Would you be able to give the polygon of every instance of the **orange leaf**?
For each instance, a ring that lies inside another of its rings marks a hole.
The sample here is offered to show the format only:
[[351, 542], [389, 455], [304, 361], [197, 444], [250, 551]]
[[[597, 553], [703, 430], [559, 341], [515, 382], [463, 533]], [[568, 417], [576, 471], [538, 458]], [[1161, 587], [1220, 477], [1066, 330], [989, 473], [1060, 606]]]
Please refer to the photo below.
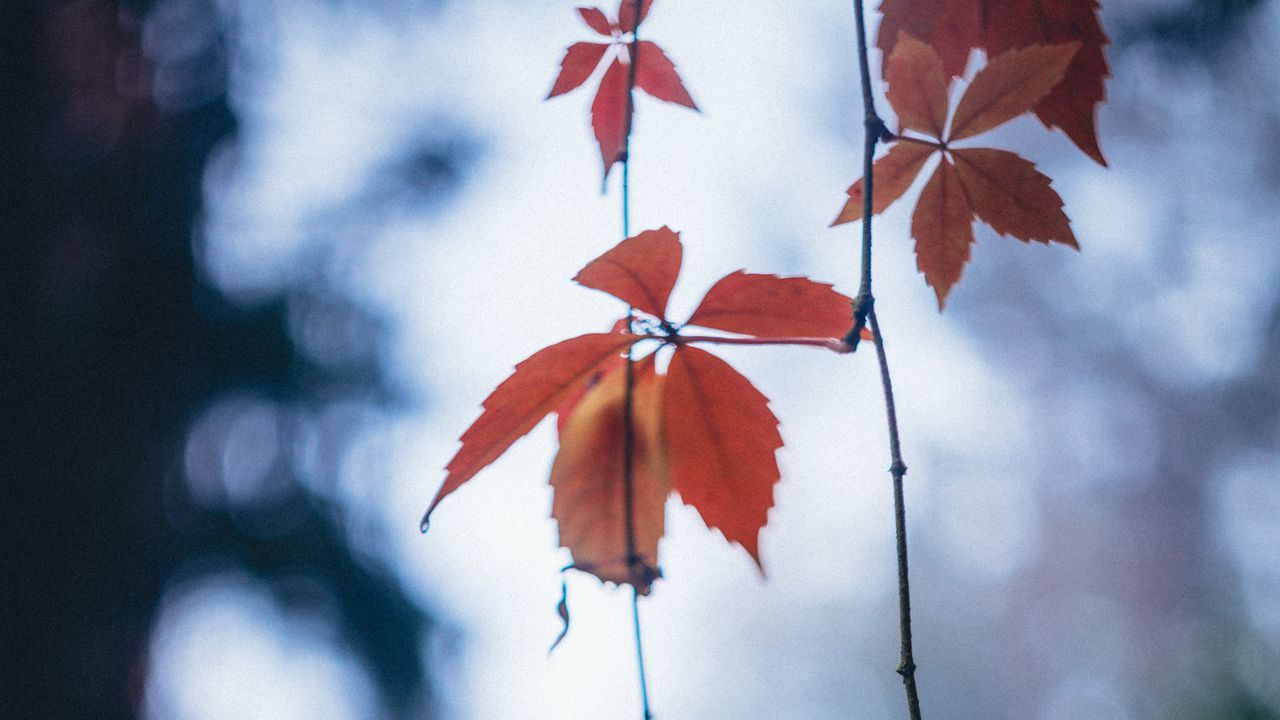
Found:
[[695, 347], [678, 347], [670, 363], [662, 399], [671, 464], [673, 487], [686, 503], [694, 507], [709, 527], [720, 530], [728, 541], [738, 543], [760, 564], [758, 537], [773, 503], [773, 486], [780, 478], [774, 451], [782, 445], [776, 418], [768, 408], [768, 400], [750, 382], [719, 358]]
[[628, 79], [629, 69], [616, 58], [609, 66], [602, 78], [591, 108], [591, 122], [601, 153], [606, 179], [612, 166], [621, 160], [625, 147], [629, 127], [628, 108], [629, 102]]
[[582, 85], [591, 75], [599, 64], [609, 45], [602, 43], [578, 42], [570, 46], [561, 62], [561, 71], [546, 99], [555, 97], [573, 90]]
[[639, 595], [648, 594], [658, 563], [658, 542], [664, 531], [665, 501], [672, 489], [661, 412], [662, 377], [655, 374], [653, 356], [633, 364], [631, 496], [631, 529], [635, 554], [643, 565], [633, 576], [627, 537], [625, 466], [625, 371], [614, 371], [589, 391], [571, 415], [561, 435], [559, 451], [552, 467], [550, 483], [554, 491], [552, 515], [558, 523], [560, 544], [571, 551], [576, 568], [594, 574], [602, 580], [618, 583], [634, 582]]
[[[892, 144], [887, 154], [874, 162], [873, 169], [873, 214], [879, 214], [906, 192], [915, 180], [928, 159], [937, 149], [921, 143], [906, 141]], [[864, 179], [858, 179], [847, 191], [849, 198], [838, 217], [833, 221], [832, 226], [862, 219]]]
[[958, 178], [977, 216], [1000, 233], [1026, 241], [1055, 242], [1078, 248], [1060, 197], [1050, 186], [1050, 179], [1036, 170], [1034, 164], [1010, 152], [992, 149], [953, 150]]
[[1060, 45], [1027, 47], [1008, 51], [993, 58], [978, 72], [960, 100], [953, 118], [949, 141], [964, 139], [998, 126], [1030, 110], [1060, 82], [1071, 59], [1081, 47], [1079, 41]]
[[965, 264], [970, 256], [970, 247], [974, 239], [972, 225], [973, 213], [955, 169], [949, 160], [944, 156], [939, 166], [923, 190], [912, 218], [912, 234], [916, 241], [917, 266], [925, 275], [926, 281], [936, 292], [940, 311], [951, 288], [960, 278]]
[[628, 334], [600, 333], [575, 337], [544, 348], [515, 366], [515, 372], [497, 387], [484, 402], [482, 415], [461, 435], [462, 446], [447, 466], [448, 476], [427, 511], [427, 517], [442, 500], [507, 450], [516, 440], [525, 435], [582, 383], [588, 379], [599, 366], [615, 357], [641, 337]]
[[1101, 165], [1106, 165], [1096, 137], [1096, 108], [1105, 98], [1105, 79], [1110, 75], [1104, 49], [1109, 41], [1098, 20], [1098, 0], [986, 0], [985, 42], [989, 53], [994, 56], [1013, 48], [1037, 44], [1054, 44], [1076, 41], [1083, 44], [1066, 69], [1065, 77], [1035, 107], [1036, 114], [1046, 126], [1060, 128], [1082, 150]]
[[878, 31], [877, 44], [885, 57], [889, 57], [903, 33], [926, 43], [935, 49], [942, 61], [947, 76], [959, 76], [963, 73], [971, 48], [980, 47], [982, 34], [981, 21], [982, 14], [980, 0], [884, 0], [880, 8], [883, 18]]
[[660, 100], [685, 106], [696, 111], [698, 109], [683, 84], [674, 64], [659, 46], [652, 42], [642, 40], [637, 43], [636, 54], [636, 86]]
[[933, 48], [908, 35], [902, 34], [887, 61], [884, 73], [889, 86], [885, 95], [898, 116], [902, 127], [919, 131], [936, 138], [942, 138], [948, 111], [947, 82], [942, 61]]
[[575, 281], [585, 286], [609, 293], [642, 311], [659, 318], [665, 317], [667, 301], [678, 276], [682, 259], [682, 247], [677, 233], [664, 226], [655, 230], [648, 230], [626, 239], [588, 264], [574, 277]]
[[830, 284], [816, 282], [804, 277], [781, 277], [773, 275], [748, 273], [740, 270], [724, 277], [711, 287], [687, 323], [736, 333], [767, 338], [804, 336], [842, 338], [852, 326], [852, 299], [833, 290]]

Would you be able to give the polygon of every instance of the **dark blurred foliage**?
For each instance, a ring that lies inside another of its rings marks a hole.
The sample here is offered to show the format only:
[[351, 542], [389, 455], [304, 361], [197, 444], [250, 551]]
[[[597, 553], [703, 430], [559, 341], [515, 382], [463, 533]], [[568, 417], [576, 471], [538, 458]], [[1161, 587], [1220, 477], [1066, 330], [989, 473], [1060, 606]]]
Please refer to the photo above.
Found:
[[[431, 706], [422, 649], [433, 624], [388, 571], [352, 548], [339, 508], [301, 482], [286, 452], [269, 462], [278, 489], [260, 502], [243, 505], [195, 503], [184, 479], [183, 447], [188, 426], [207, 407], [238, 392], [264, 398], [289, 414], [337, 398], [376, 402], [388, 398], [372, 350], [343, 354], [354, 361], [325, 365], [300, 352], [289, 329], [299, 307], [317, 308], [355, 329], [344, 336], [376, 344], [379, 322], [322, 286], [300, 287], [248, 309], [231, 304], [198, 280], [191, 239], [200, 215], [202, 174], [211, 151], [238, 131], [225, 97], [225, 29], [215, 24], [211, 50], [190, 59], [204, 85], [178, 109], [154, 103], [157, 79], [139, 49], [138, 27], [154, 3], [118, 1], [43, 3], [6, 0], [0, 10], [5, 101], [2, 243], [4, 354], [2, 386], [5, 453], [0, 598], [0, 718], [108, 719], [137, 717], [147, 671], [148, 636], [166, 586], [205, 568], [233, 567], [265, 580], [283, 606], [306, 608], [318, 591], [338, 611], [339, 635], [371, 673], [392, 716], [423, 717]], [[392, 176], [416, 203], [446, 192], [460, 177], [448, 143], [408, 159]]]

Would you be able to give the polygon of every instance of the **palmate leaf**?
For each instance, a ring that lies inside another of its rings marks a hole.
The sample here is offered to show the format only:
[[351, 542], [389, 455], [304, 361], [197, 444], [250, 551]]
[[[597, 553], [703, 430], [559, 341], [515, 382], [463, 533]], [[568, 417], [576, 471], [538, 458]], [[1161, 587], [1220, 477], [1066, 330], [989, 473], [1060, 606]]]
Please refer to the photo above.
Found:
[[1080, 48], [1071, 59], [1061, 83], [1034, 104], [1034, 112], [1046, 126], [1059, 128], [1087, 155], [1102, 165], [1106, 164], [1097, 139], [1096, 107], [1105, 100], [1105, 81], [1110, 73], [1104, 50], [1109, 41], [1098, 19], [1098, 0], [883, 0], [880, 7], [883, 17], [876, 43], [888, 59], [904, 34], [934, 47], [948, 76], [962, 76], [971, 49], [981, 49], [993, 58], [1014, 49], [1079, 42]]
[[[1014, 49], [996, 57], [978, 71], [966, 89], [948, 123], [937, 121], [937, 104], [945, 100], [944, 64], [932, 47], [903, 34], [886, 63], [886, 77], [890, 78], [889, 100], [905, 128], [932, 136], [931, 140], [908, 137], [891, 146], [887, 154], [874, 163], [875, 180], [872, 213], [881, 212], [907, 191], [934, 152], [943, 157], [922, 191], [912, 217], [911, 231], [915, 242], [917, 265], [943, 308], [950, 291], [958, 281], [970, 256], [975, 215], [1001, 233], [1026, 241], [1052, 242], [1078, 248], [1060, 197], [1034, 165], [1012, 153], [993, 149], [952, 147], [951, 143], [994, 128], [1030, 110], [1057, 85], [1080, 46], [1079, 42]], [[833, 225], [863, 218], [863, 182], [861, 178], [848, 189], [849, 198]]]
[[698, 110], [671, 60], [657, 44], [647, 40], [637, 42], [634, 51], [628, 37], [650, 12], [651, 0], [641, 1], [638, 19], [634, 0], [621, 0], [615, 23], [598, 8], [578, 7], [577, 11], [587, 25], [599, 35], [608, 38], [608, 42], [579, 42], [570, 46], [561, 62], [561, 69], [552, 86], [548, 99], [564, 94], [583, 85], [601, 65], [606, 65], [591, 105], [591, 126], [601, 154], [606, 180], [612, 166], [623, 158], [634, 110], [630, 95], [631, 65], [635, 65], [635, 87], [660, 100]]
[[[559, 415], [560, 450], [552, 467], [553, 515], [560, 528], [560, 543], [574, 555], [574, 566], [612, 583], [631, 583], [643, 595], [658, 575], [658, 541], [664, 529], [663, 503], [673, 489], [707, 521], [760, 564], [759, 533], [765, 525], [779, 476], [775, 453], [783, 444], [767, 399], [728, 364], [691, 343], [724, 341], [723, 337], [679, 334], [665, 316], [667, 301], [679, 274], [682, 250], [678, 233], [664, 227], [636, 234], [587, 264], [574, 279], [585, 286], [606, 292], [657, 319], [655, 336], [626, 333], [630, 320], [617, 322], [612, 332], [584, 335], [549, 346], [517, 365], [514, 373], [485, 400], [483, 413], [462, 435], [462, 446], [448, 465], [446, 479], [427, 513], [555, 410]], [[841, 339], [851, 325], [852, 300], [826, 284], [799, 277], [782, 277], [734, 271], [710, 288], [688, 323], [748, 336], [737, 341], [753, 344], [796, 344], [848, 349]], [[647, 338], [675, 348], [666, 374], [657, 373], [654, 354], [632, 362], [631, 546], [627, 543], [625, 431], [627, 348]]]

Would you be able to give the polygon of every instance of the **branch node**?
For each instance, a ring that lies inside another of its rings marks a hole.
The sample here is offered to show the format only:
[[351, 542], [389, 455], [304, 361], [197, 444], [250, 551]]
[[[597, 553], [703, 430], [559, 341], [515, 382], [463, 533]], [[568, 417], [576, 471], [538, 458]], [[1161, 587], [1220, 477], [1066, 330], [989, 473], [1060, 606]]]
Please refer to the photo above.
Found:
[[913, 677], [917, 666], [912, 660], [904, 658], [900, 662], [896, 670], [899, 675], [903, 677], [905, 681]]
[[906, 475], [907, 469], [905, 463], [900, 460], [895, 460], [891, 465], [889, 469], [890, 473], [895, 477], [899, 479]]
[[853, 326], [843, 339], [852, 351], [856, 351], [860, 340], [862, 331], [867, 325], [868, 316], [874, 308], [875, 299], [869, 291], [863, 290], [853, 299]]

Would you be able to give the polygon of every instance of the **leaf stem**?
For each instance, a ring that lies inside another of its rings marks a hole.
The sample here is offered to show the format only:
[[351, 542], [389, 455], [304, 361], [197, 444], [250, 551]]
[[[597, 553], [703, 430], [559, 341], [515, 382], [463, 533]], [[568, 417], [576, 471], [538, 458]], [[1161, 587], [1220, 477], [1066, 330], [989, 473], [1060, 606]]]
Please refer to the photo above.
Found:
[[860, 290], [854, 304], [854, 326], [845, 341], [856, 348], [861, 331], [870, 322], [884, 395], [891, 459], [890, 471], [893, 482], [895, 528], [899, 599], [900, 659], [897, 669], [903, 680], [910, 720], [922, 720], [915, 677], [915, 665], [912, 642], [909, 579], [903, 479], [907, 469], [902, 459], [896, 409], [883, 335], [875, 311], [871, 284], [872, 276], [873, 163], [876, 146], [880, 140], [892, 137], [876, 111], [870, 75], [863, 0], [853, 0], [865, 127], [863, 167], [864, 189], [863, 204]]
[[650, 336], [655, 339], [659, 339], [677, 345], [688, 343], [699, 343], [733, 345], [794, 345], [823, 347], [842, 354], [852, 352], [852, 346], [845, 340], [833, 338], [809, 337], [782, 337], [770, 338], [748, 337], [731, 337], [696, 335], [675, 335], [666, 337], [660, 336]]
[[[652, 716], [649, 705], [638, 601], [638, 583], [648, 570], [643, 559], [636, 552], [634, 513], [633, 447], [634, 443], [633, 414], [634, 377], [632, 356], [634, 346], [629, 346], [627, 352], [624, 404], [624, 447], [623, 470], [625, 533], [628, 565], [632, 589], [631, 599], [635, 645], [643, 719], [651, 720]], [[634, 0], [632, 38], [630, 44], [624, 141], [622, 158], [621, 185], [622, 233], [624, 240], [630, 236], [630, 142], [634, 109], [634, 91], [637, 73], [641, 0]], [[628, 330], [634, 330], [634, 308], [630, 308], [628, 316], [632, 319]]]

